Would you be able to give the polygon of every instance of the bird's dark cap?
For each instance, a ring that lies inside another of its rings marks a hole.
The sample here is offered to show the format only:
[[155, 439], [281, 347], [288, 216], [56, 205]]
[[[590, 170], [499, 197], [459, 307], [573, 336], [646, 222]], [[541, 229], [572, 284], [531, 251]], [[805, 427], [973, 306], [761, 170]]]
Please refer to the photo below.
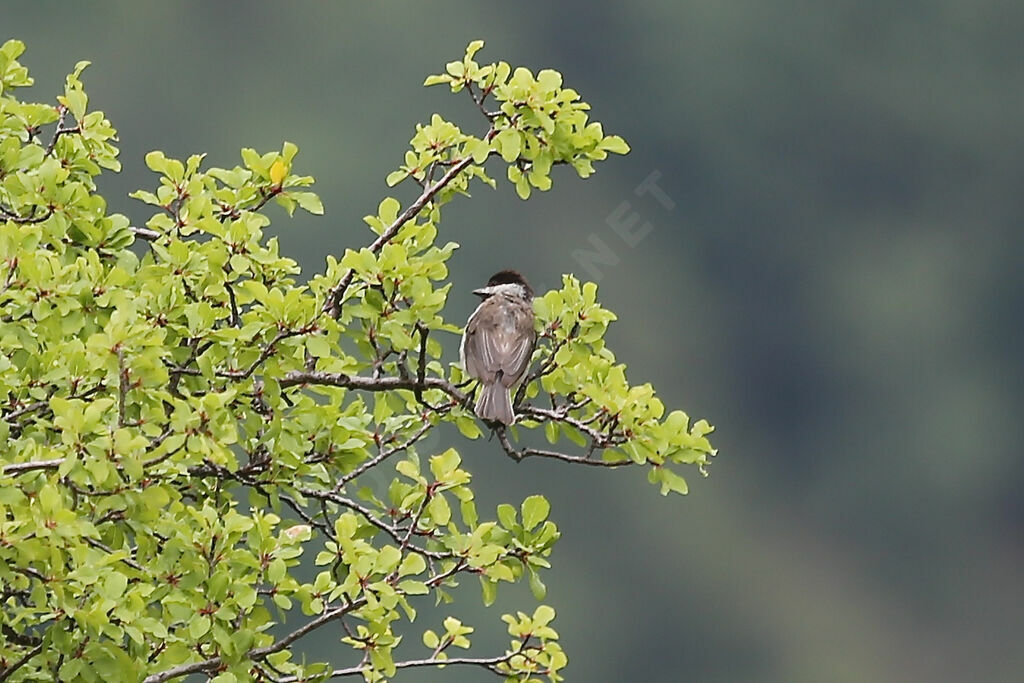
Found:
[[533, 297], [533, 291], [523, 275], [516, 270], [506, 269], [494, 274], [488, 281], [487, 287], [504, 284], [520, 284], [525, 288], [529, 297]]

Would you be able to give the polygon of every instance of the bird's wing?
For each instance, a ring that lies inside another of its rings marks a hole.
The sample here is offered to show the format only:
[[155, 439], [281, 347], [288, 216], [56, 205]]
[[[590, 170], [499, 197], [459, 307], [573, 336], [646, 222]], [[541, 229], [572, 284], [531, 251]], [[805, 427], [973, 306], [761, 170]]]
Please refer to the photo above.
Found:
[[529, 334], [504, 339], [506, 343], [501, 358], [501, 366], [502, 374], [501, 381], [504, 386], [510, 387], [520, 381], [525, 374], [530, 363], [536, 337], [530, 320]]
[[489, 383], [494, 382], [497, 371], [501, 369], [492, 340], [493, 336], [492, 330], [486, 330], [480, 325], [479, 309], [468, 321], [464, 335], [463, 344], [463, 358], [467, 372], [470, 376]]
[[464, 357], [468, 374], [485, 382], [495, 382], [500, 371], [502, 384], [508, 388], [521, 379], [529, 364], [535, 340], [535, 334], [532, 327], [532, 310], [526, 309], [522, 314], [523, 320], [515, 327], [529, 329], [528, 334], [523, 335], [510, 333], [506, 326], [495, 324], [484, 326], [480, 321], [488, 316], [474, 314], [467, 324], [464, 340]]

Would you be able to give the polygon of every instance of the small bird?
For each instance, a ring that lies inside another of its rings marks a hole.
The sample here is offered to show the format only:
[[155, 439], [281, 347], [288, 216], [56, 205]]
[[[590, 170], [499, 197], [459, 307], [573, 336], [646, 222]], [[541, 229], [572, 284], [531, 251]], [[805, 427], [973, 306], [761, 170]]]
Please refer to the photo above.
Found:
[[522, 380], [529, 366], [536, 339], [532, 302], [533, 292], [523, 276], [515, 270], [503, 270], [492, 276], [485, 287], [473, 291], [483, 299], [467, 322], [460, 349], [462, 363], [469, 376], [480, 381], [480, 393], [474, 411], [482, 420], [509, 425], [514, 421], [510, 389]]

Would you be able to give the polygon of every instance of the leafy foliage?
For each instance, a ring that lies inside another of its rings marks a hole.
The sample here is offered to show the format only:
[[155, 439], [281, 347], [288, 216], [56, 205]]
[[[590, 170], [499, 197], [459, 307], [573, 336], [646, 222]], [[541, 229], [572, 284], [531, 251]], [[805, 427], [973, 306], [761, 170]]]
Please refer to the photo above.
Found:
[[[13, 40], [0, 47], [0, 435], [8, 442], [0, 467], [0, 679], [141, 680], [156, 683], [198, 672], [221, 682], [252, 679], [284, 682], [350, 676], [383, 681], [401, 668], [458, 664], [481, 667], [516, 681], [560, 678], [565, 664], [550, 606], [503, 617], [511, 640], [506, 653], [490, 658], [452, 657], [451, 648], [470, 648], [473, 629], [452, 616], [422, 633], [423, 659], [396, 658], [420, 600], [451, 601], [448, 590], [469, 574], [479, 578], [485, 603], [494, 602], [499, 583], [526, 579], [538, 600], [546, 595], [541, 576], [559, 534], [543, 496], [497, 507], [495, 519], [480, 519], [469, 474], [455, 448], [431, 453], [423, 439], [442, 423], [454, 423], [468, 440], [483, 436], [457, 365], [443, 363], [440, 334], [460, 331], [442, 317], [449, 285], [447, 262], [457, 245], [436, 243], [442, 207], [476, 180], [493, 185], [484, 164], [500, 156], [520, 197], [551, 187], [551, 167], [566, 163], [586, 178], [594, 161], [629, 150], [621, 138], [605, 135], [575, 91], [562, 87], [560, 74], [475, 63], [482, 42], [471, 43], [464, 59], [426, 80], [469, 92], [489, 127], [479, 138], [436, 116], [417, 129], [403, 164], [387, 181], [416, 183], [421, 193], [407, 206], [388, 196], [366, 221], [375, 238], [365, 248], [348, 250], [303, 286], [296, 263], [263, 236], [266, 205], [323, 213], [309, 177], [292, 173], [297, 147], [286, 142], [280, 152], [242, 151], [242, 166], [204, 169], [202, 154], [180, 161], [152, 151], [145, 159], [160, 185], [132, 195], [155, 210], [143, 228], [108, 210], [93, 181], [102, 169], [119, 170], [114, 129], [102, 113], [89, 110], [78, 63], [56, 105], [21, 103], [12, 93], [32, 81], [18, 59], [25, 46]], [[549, 457], [592, 466], [646, 465], [663, 492], [687, 490], [672, 464], [705, 465], [712, 454], [706, 423], [665, 409], [649, 385], [631, 386], [602, 337], [614, 315], [596, 303], [596, 286], [566, 275], [563, 287], [536, 300], [541, 341], [519, 399], [520, 431], [543, 430], [550, 443], [577, 443], [578, 453], [532, 448], [499, 427], [497, 442], [511, 458]], [[332, 623], [352, 651], [348, 664], [306, 663], [292, 649], [303, 636]], [[297, 570], [303, 560], [319, 568], [309, 582]], [[392, 467], [384, 486], [367, 474]]]

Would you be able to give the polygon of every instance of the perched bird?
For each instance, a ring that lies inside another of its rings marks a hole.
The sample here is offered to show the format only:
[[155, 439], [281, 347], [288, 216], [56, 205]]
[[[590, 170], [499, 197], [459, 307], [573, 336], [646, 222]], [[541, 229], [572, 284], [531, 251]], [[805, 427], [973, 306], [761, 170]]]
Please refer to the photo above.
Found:
[[536, 339], [532, 302], [533, 291], [522, 275], [515, 270], [503, 270], [492, 276], [485, 287], [473, 291], [482, 300], [467, 322], [460, 349], [461, 360], [469, 376], [480, 381], [480, 392], [475, 408], [477, 415], [484, 420], [509, 425], [515, 421], [510, 390], [523, 379], [529, 366]]

